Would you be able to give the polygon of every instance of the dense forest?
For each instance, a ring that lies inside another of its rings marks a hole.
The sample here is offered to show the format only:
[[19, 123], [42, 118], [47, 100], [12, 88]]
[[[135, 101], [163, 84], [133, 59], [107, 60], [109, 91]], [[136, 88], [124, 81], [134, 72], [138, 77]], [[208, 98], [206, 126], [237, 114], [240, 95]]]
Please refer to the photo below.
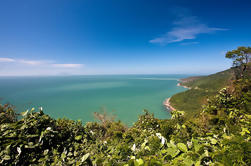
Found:
[[203, 104], [207, 104], [207, 99], [216, 95], [220, 89], [224, 88], [224, 87], [229, 85], [230, 82], [234, 80], [234, 72], [235, 68], [233, 68], [207, 76], [202, 76], [185, 78], [180, 80], [180, 85], [189, 88], [189, 89], [183, 92], [176, 94], [171, 97], [170, 102], [174, 108], [179, 109], [177, 110], [182, 110], [188, 113], [192, 116], [202, 109]]
[[[196, 166], [203, 165], [251, 165], [251, 124], [251, 79], [249, 69], [250, 52], [245, 52], [245, 48], [250, 50], [250, 47], [239, 47], [239, 49], [228, 52], [226, 57], [233, 59], [233, 63], [234, 77], [222, 87], [217, 85], [217, 91], [208, 96], [205, 103], [191, 116], [191, 111], [176, 110], [171, 112], [172, 116], [171, 119], [161, 120], [154, 117], [154, 115], [146, 111], [138, 119], [133, 126], [129, 128], [125, 126], [119, 121], [115, 121], [105, 114], [96, 114], [100, 122], [90, 122], [84, 125], [80, 121], [76, 121], [65, 119], [59, 119], [55, 120], [48, 115], [44, 114], [42, 108], [39, 110], [32, 109], [17, 115], [15, 110], [11, 105], [5, 104], [0, 105], [0, 165], [126, 165], [130, 166], [157, 165], [192, 165]], [[249, 60], [240, 59], [242, 55], [248, 55]], [[203, 83], [199, 84], [193, 87], [203, 88]], [[198, 78], [199, 82], [203, 82], [202, 78]]]
[[[213, 74], [212, 75], [204, 76], [191, 77], [183, 79], [180, 80], [180, 85], [189, 88], [188, 90], [174, 95], [171, 97], [170, 102], [175, 109], [182, 110], [188, 113], [192, 116], [203, 109], [203, 105], [207, 103], [207, 99], [216, 95], [220, 89], [221, 89], [227, 86], [233, 86], [233, 81], [237, 80], [235, 78], [235, 73], [238, 72], [238, 68], [234, 67], [230, 68], [230, 69]], [[245, 78], [250, 78], [251, 76], [251, 63], [248, 63], [247, 66], [245, 74]]]

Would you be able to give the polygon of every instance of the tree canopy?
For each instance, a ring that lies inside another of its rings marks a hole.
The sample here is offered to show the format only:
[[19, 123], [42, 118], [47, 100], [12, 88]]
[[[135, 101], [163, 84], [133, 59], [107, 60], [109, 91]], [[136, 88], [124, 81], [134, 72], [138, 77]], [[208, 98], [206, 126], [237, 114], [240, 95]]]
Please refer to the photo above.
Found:
[[233, 60], [233, 66], [236, 67], [240, 68], [241, 72], [240, 71], [241, 77], [243, 77], [243, 73], [246, 69], [248, 63], [250, 62], [251, 58], [251, 47], [247, 47], [241, 46], [234, 50], [230, 51], [227, 52], [225, 56], [225, 57]]

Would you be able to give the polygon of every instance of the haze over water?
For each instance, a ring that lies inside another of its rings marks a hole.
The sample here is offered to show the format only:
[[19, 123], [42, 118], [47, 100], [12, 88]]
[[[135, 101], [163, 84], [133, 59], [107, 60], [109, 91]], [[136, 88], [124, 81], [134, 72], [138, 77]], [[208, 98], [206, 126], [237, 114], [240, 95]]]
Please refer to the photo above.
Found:
[[174, 94], [186, 90], [182, 87], [177, 87], [178, 79], [186, 77], [188, 75], [108, 75], [106, 76], [67, 76], [45, 77], [0, 77], [0, 97], [3, 102], [4, 103], [8, 102], [16, 106], [18, 112], [22, 112], [33, 107], [35, 107], [38, 111], [38, 107], [42, 106], [45, 113], [50, 115], [55, 118], [61, 118], [66, 117], [75, 120], [82, 120], [83, 123], [94, 120], [93, 112], [102, 112], [102, 110], [117, 116], [115, 117], [128, 125], [132, 125], [137, 119], [140, 114], [142, 114], [144, 109], [146, 109], [157, 117], [163, 119], [170, 118], [170, 114], [163, 106], [163, 101]]

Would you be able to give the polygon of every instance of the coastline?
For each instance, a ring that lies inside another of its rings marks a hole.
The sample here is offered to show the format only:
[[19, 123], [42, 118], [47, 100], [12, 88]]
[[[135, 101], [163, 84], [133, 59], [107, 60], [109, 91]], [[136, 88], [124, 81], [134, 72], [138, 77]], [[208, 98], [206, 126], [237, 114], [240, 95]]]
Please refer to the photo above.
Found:
[[180, 84], [182, 83], [178, 83], [177, 86], [180, 86], [188, 89], [192, 89], [190, 87], [183, 85]]
[[168, 110], [173, 111], [177, 110], [171, 105], [170, 101], [171, 97], [167, 98], [163, 103], [163, 104], [166, 108]]
[[[171, 105], [170, 101], [171, 97], [170, 97], [166, 99], [165, 99], [163, 103], [163, 104], [166, 108], [167, 110], [172, 111], [170, 112], [177, 110]], [[179, 86], [184, 87], [185, 88], [190, 89], [192, 88], [183, 85], [182, 86], [180, 82], [176, 85]], [[179, 80], [180, 81], [182, 82], [183, 81]]]

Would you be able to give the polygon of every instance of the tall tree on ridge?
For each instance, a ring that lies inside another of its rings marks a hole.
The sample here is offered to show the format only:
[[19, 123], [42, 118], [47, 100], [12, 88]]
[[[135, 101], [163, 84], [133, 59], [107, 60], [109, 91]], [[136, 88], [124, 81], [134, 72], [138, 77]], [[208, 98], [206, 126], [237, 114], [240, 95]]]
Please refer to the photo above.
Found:
[[[250, 61], [251, 63], [251, 47], [247, 47], [241, 46], [240, 48], [239, 46], [236, 50], [228, 51], [225, 56], [225, 57], [233, 60], [233, 66], [239, 69], [240, 71], [240, 75], [242, 79], [244, 75], [245, 70], [246, 72], [247, 65]], [[238, 74], [236, 76], [238, 79]]]

